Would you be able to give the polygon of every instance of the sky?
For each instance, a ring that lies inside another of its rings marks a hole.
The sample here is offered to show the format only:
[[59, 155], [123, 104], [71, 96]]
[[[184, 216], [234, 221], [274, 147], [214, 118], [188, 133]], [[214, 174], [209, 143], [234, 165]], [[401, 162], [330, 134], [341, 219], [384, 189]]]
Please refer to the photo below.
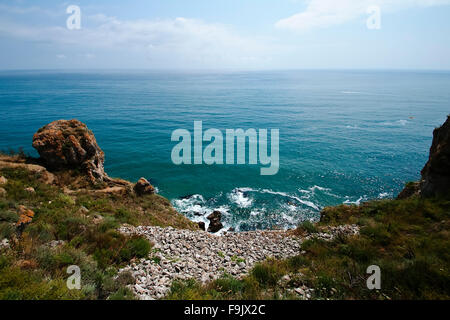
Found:
[[[450, 0], [161, 0], [85, 0], [81, 1], [29, 0], [0, 0], [0, 70], [33, 69], [70, 69], [243, 70], [322, 69], [401, 69], [450, 70]], [[66, 12], [69, 6], [77, 6], [80, 10], [79, 28], [73, 11]]]

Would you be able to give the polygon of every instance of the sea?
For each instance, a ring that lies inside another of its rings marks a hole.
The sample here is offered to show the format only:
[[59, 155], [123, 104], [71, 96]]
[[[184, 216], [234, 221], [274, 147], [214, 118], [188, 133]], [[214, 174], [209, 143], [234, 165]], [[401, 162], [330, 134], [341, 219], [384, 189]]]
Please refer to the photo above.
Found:
[[[294, 228], [304, 220], [317, 221], [323, 207], [342, 204], [358, 204], [373, 199], [395, 198], [406, 182], [417, 180], [427, 159], [434, 128], [442, 124], [450, 112], [450, 72], [424, 71], [305, 70], [252, 72], [224, 71], [219, 72], [131, 71], [117, 70], [81, 71], [0, 71], [0, 150], [22, 149], [34, 157], [38, 153], [31, 147], [33, 134], [44, 125], [57, 119], [77, 119], [85, 123], [94, 133], [98, 143], [106, 154], [105, 169], [110, 176], [135, 181], [142, 177], [149, 179], [161, 195], [168, 198], [177, 210], [194, 221], [207, 221], [207, 215], [216, 210], [221, 211], [225, 228], [240, 231], [280, 228]], [[172, 132], [177, 129], [194, 130], [194, 121], [202, 121], [203, 130], [215, 128], [225, 133], [225, 129], [279, 129], [279, 171], [275, 176], [260, 175], [261, 164], [225, 165], [175, 165], [171, 158], [172, 149], [178, 143], [171, 140]]]

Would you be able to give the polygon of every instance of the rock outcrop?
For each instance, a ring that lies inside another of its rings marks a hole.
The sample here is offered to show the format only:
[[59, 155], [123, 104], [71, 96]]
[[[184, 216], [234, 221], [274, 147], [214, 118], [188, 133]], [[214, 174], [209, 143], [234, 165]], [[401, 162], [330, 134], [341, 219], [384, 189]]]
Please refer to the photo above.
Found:
[[48, 167], [58, 169], [63, 168], [80, 169], [86, 172], [92, 182], [103, 181], [109, 180], [104, 170], [104, 153], [97, 144], [94, 134], [88, 129], [86, 125], [77, 120], [58, 120], [46, 125], [37, 131], [33, 138], [33, 146], [38, 152], [42, 159]]
[[[56, 179], [52, 173], [48, 172], [46, 168], [42, 166], [36, 164], [28, 163], [25, 159], [21, 159], [17, 157], [12, 157], [8, 156], [0, 155], [0, 168], [22, 168], [34, 173], [36, 173], [40, 176], [40, 180], [45, 183], [49, 184], [53, 184]], [[7, 179], [3, 177], [4, 180], [0, 178], [0, 184], [2, 184], [2, 180], [6, 185]]]
[[199, 221], [201, 222], [198, 222], [198, 227], [199, 225], [200, 230], [205, 231], [206, 231], [206, 227], [204, 222], [203, 221]]
[[155, 192], [155, 188], [150, 184], [148, 180], [142, 177], [138, 181], [135, 185], [134, 188], [135, 193], [140, 196], [148, 194], [154, 194]]
[[433, 133], [433, 140], [428, 161], [421, 173], [422, 176], [420, 184], [420, 191], [422, 196], [429, 197], [441, 195], [450, 195], [450, 115], [444, 124], [440, 128], [436, 128]]
[[421, 172], [421, 180], [418, 182], [409, 182], [405, 187], [398, 195], [397, 199], [405, 199], [414, 196], [430, 197], [439, 196], [450, 196], [450, 116], [448, 116], [446, 122], [440, 127], [435, 129], [433, 133], [433, 139], [428, 161]]
[[35, 213], [31, 210], [22, 205], [20, 205], [18, 209], [19, 219], [16, 225], [17, 228], [22, 229], [28, 224], [32, 222], [33, 216], [34, 218]]
[[210, 222], [208, 229], [208, 232], [215, 233], [219, 231], [223, 228], [223, 226], [221, 222], [221, 215], [222, 215], [220, 211], [215, 211], [206, 218], [211, 221]]

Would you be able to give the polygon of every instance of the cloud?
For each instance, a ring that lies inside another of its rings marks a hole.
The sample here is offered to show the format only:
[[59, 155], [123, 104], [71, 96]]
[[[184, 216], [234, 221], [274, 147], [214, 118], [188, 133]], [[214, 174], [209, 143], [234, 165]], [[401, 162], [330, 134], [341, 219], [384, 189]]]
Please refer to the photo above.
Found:
[[342, 24], [356, 19], [367, 14], [367, 9], [372, 6], [380, 6], [382, 13], [393, 12], [413, 7], [426, 7], [450, 4], [450, 0], [308, 0], [306, 9], [304, 11], [278, 21], [275, 26], [281, 29], [288, 29], [298, 31], [304, 31], [317, 28], [325, 28]]
[[[83, 15], [82, 26], [81, 30], [68, 30], [64, 24], [57, 26], [39, 26], [13, 22], [0, 21], [0, 33], [11, 37], [36, 42], [52, 43], [59, 47], [62, 46], [76, 48], [89, 52], [99, 50], [107, 51], [110, 56], [116, 54], [123, 57], [127, 50], [133, 56], [139, 55], [152, 66], [219, 67], [227, 67], [260, 66], [265, 64], [271, 57], [273, 46], [269, 46], [263, 40], [252, 37], [241, 36], [229, 26], [180, 17], [171, 19], [157, 19], [123, 20], [103, 14]], [[100, 55], [93, 52], [91, 58]], [[30, 11], [24, 9], [20, 12], [26, 13]]]

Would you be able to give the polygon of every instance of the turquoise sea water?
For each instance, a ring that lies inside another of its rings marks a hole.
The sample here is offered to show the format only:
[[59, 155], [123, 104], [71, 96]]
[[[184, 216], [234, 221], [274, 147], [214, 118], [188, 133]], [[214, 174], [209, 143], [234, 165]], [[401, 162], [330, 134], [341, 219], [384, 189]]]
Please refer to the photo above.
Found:
[[[95, 134], [99, 144], [106, 154], [105, 166], [109, 175], [135, 181], [142, 176], [149, 178], [163, 196], [168, 197], [179, 210], [195, 220], [203, 220], [213, 209], [220, 209], [224, 214], [225, 225], [240, 230], [260, 229], [273, 226], [292, 227], [304, 219], [317, 219], [319, 211], [323, 206], [344, 203], [357, 203], [369, 199], [395, 197], [405, 182], [418, 179], [420, 171], [427, 159], [433, 129], [443, 123], [450, 112], [450, 72], [340, 71], [311, 71], [208, 73], [120, 72], [0, 72], [0, 150], [22, 147], [29, 153], [37, 155], [31, 146], [32, 135], [40, 127], [53, 120], [76, 118], [86, 123]], [[259, 176], [260, 166], [241, 166], [173, 165], [170, 156], [174, 143], [170, 139], [173, 130], [183, 128], [192, 131], [195, 120], [202, 120], [204, 129], [280, 129], [280, 170], [276, 176]]]

